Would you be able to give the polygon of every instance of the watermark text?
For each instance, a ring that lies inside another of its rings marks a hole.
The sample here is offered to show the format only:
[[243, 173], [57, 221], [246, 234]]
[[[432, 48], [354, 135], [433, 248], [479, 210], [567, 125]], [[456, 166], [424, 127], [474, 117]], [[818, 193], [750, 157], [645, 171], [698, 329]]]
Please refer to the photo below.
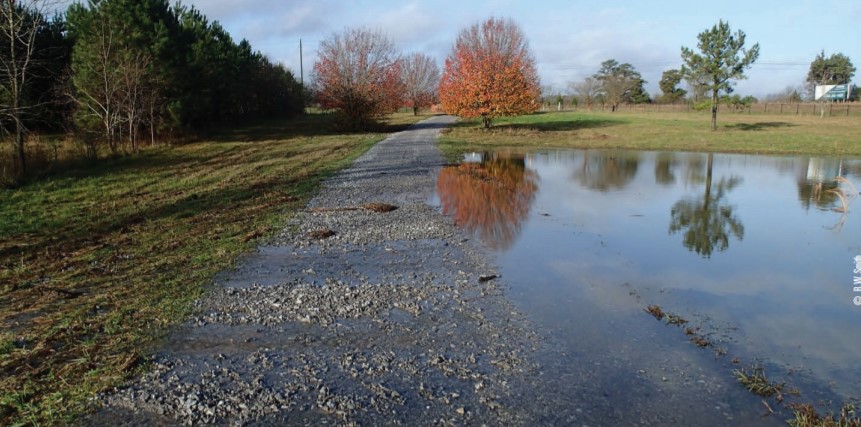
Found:
[[855, 267], [853, 271], [853, 292], [857, 294], [853, 298], [853, 303], [857, 306], [861, 306], [861, 285], [861, 265], [861, 255], [854, 256]]

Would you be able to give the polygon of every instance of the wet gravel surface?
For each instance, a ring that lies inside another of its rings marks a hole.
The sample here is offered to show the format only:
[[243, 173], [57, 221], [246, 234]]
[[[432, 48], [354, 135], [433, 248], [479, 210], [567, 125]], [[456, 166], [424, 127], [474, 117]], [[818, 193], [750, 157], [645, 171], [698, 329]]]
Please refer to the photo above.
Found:
[[[278, 239], [250, 256], [237, 269], [220, 274], [216, 288], [197, 304], [199, 314], [174, 333], [163, 350], [156, 354], [150, 371], [131, 385], [103, 397], [104, 408], [89, 419], [90, 424], [163, 425], [185, 424], [260, 425], [459, 425], [464, 424], [521, 425], [527, 422], [516, 408], [522, 406], [510, 384], [538, 368], [523, 357], [533, 349], [537, 339], [524, 328], [522, 318], [505, 298], [501, 280], [479, 280], [496, 273], [480, 249], [434, 208], [426, 204], [434, 189], [436, 174], [444, 161], [433, 144], [439, 130], [453, 119], [437, 116], [381, 142], [343, 172], [330, 180], [304, 211], [288, 224]], [[370, 203], [382, 203], [398, 207], [387, 213], [361, 207]], [[313, 237], [318, 230], [329, 230], [327, 239]]]
[[[440, 129], [453, 122], [451, 117], [434, 117], [383, 141], [331, 180], [273, 242], [259, 248], [236, 268], [218, 275], [214, 289], [197, 304], [197, 315], [176, 330], [153, 359], [149, 372], [125, 387], [100, 397], [101, 409], [85, 421], [92, 425], [523, 425], [780, 425], [779, 417], [761, 418], [760, 400], [744, 393], [708, 351], [698, 351], [636, 307], [634, 317], [621, 319], [627, 335], [607, 333], [615, 329], [601, 323], [605, 315], [587, 306], [577, 306], [576, 325], [565, 332], [536, 329], [534, 322], [542, 313], [521, 314], [509, 297], [506, 280], [492, 264], [492, 255], [429, 204], [443, 160], [433, 143]], [[384, 204], [395, 210], [373, 209]]]

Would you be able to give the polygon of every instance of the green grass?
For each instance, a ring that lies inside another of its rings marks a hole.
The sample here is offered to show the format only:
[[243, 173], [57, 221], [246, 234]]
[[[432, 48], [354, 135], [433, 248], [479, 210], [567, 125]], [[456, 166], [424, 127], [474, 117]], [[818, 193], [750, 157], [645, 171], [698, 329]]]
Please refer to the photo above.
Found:
[[333, 134], [329, 116], [314, 115], [287, 121], [275, 121], [215, 133], [201, 141], [180, 146], [148, 149], [137, 155], [114, 159], [44, 176], [16, 188], [0, 189], [0, 418], [0, 425], [69, 423], [88, 408], [88, 400], [96, 393], [113, 387], [144, 370], [146, 357], [169, 327], [189, 316], [191, 302], [205, 292], [215, 274], [231, 266], [239, 256], [282, 228], [287, 218], [305, 204], [322, 179], [348, 164], [386, 135], [416, 120], [413, 116], [399, 115], [381, 132], [361, 134]]
[[830, 413], [824, 416], [819, 414], [811, 404], [791, 404], [790, 406], [793, 412], [793, 418], [787, 420], [787, 424], [793, 427], [861, 427], [861, 419], [856, 412], [855, 407], [851, 404], [843, 404], [839, 415], [832, 414]]
[[726, 113], [718, 116], [718, 130], [710, 131], [709, 115], [700, 113], [613, 113], [563, 112], [559, 113], [540, 113], [524, 116], [498, 119], [491, 130], [482, 129], [478, 121], [461, 121], [442, 137], [439, 145], [447, 155], [452, 157], [469, 150], [506, 148], [525, 151], [540, 148], [594, 148], [770, 154], [786, 154], [836, 156], [861, 156], [861, 117], [776, 116]]

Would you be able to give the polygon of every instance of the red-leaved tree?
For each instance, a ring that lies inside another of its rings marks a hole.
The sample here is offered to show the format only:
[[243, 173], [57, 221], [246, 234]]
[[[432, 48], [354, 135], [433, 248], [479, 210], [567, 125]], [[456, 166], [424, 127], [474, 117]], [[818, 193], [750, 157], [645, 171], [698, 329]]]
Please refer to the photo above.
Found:
[[427, 55], [419, 53], [413, 53], [402, 60], [401, 67], [401, 75], [404, 86], [406, 102], [413, 110], [415, 116], [420, 108], [428, 107], [436, 102], [439, 87], [440, 71], [438, 66], [434, 59]]
[[394, 112], [402, 104], [403, 86], [400, 77], [400, 60], [399, 55], [392, 42], [381, 33], [361, 28], [344, 30], [340, 33], [334, 33], [322, 41], [318, 53], [319, 60], [314, 64], [312, 89], [320, 106], [326, 109], [338, 109], [343, 115], [349, 128], [360, 128], [367, 127], [382, 116]]
[[453, 50], [447, 58], [440, 84], [439, 98], [443, 108], [447, 113], [465, 117], [481, 117], [486, 128], [490, 127], [495, 117], [532, 113], [539, 107], [540, 87], [534, 61], [523, 33], [512, 20], [491, 18], [483, 23], [474, 25], [460, 32]]

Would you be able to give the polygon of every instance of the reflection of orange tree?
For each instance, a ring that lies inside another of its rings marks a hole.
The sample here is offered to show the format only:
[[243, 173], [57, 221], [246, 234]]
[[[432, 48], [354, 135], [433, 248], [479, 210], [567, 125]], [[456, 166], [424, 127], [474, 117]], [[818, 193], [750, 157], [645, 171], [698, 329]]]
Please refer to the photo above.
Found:
[[527, 217], [538, 187], [536, 172], [526, 169], [524, 160], [520, 158], [502, 158], [486, 154], [482, 163], [465, 163], [455, 167], [446, 167], [440, 172], [437, 188], [444, 214], [453, 216], [456, 222], [470, 232], [477, 233], [484, 242], [493, 249], [507, 249], [513, 242], [520, 230], [523, 220]]

